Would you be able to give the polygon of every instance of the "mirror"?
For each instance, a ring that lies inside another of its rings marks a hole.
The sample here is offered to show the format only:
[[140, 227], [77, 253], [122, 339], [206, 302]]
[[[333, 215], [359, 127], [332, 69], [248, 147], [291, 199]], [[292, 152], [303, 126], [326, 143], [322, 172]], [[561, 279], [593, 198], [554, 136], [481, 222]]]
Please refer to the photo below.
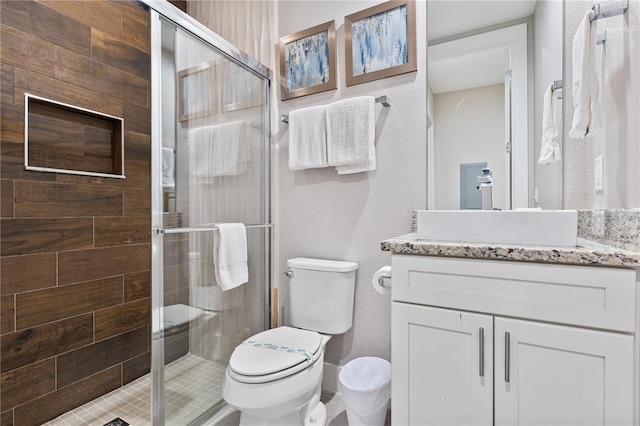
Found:
[[[553, 141], [562, 147], [562, 99], [563, 45], [563, 3], [555, 0], [489, 1], [428, 0], [428, 209], [477, 209], [481, 207], [481, 193], [477, 188], [482, 168], [490, 168], [493, 181], [493, 208], [504, 209], [539, 207], [546, 209], [562, 209], [562, 160], [558, 157], [539, 162], [542, 147], [543, 123], [556, 126], [551, 134], [547, 133], [545, 148]], [[547, 107], [543, 109], [548, 88]]]

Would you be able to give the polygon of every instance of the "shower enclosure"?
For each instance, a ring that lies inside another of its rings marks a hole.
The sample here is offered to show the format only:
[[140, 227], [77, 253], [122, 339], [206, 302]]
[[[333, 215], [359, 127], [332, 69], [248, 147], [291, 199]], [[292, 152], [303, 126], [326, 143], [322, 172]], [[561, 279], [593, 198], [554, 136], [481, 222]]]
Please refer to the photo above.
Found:
[[[169, 6], [150, 1], [152, 25], [152, 379], [152, 406], [153, 424], [197, 424], [223, 406], [221, 387], [229, 357], [235, 346], [251, 335], [267, 328], [269, 323], [271, 230], [270, 205], [269, 104], [270, 71], [189, 17]], [[247, 227], [249, 282], [224, 292], [215, 280], [213, 253], [218, 223], [244, 223]]]

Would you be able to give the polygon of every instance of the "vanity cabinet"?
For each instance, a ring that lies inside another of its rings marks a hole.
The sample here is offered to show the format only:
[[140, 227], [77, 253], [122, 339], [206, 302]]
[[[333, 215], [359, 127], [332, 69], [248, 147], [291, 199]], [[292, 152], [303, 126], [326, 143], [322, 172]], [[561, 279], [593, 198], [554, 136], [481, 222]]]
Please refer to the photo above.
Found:
[[638, 346], [635, 340], [636, 325], [636, 272], [632, 269], [624, 269], [400, 255], [394, 255], [392, 261], [393, 274], [392, 299], [392, 423], [405, 425], [476, 424], [634, 424], [634, 406], [637, 402], [637, 371]]

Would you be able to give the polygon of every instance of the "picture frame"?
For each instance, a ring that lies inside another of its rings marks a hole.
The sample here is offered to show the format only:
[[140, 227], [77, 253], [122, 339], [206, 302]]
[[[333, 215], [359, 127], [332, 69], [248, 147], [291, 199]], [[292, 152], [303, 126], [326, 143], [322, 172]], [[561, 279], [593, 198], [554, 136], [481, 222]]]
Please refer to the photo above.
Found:
[[417, 71], [415, 0], [400, 1], [392, 0], [352, 14], [345, 17], [345, 55], [346, 85], [350, 86], [406, 73]]
[[263, 103], [264, 95], [263, 80], [244, 70], [237, 69], [239, 66], [228, 60], [224, 65], [223, 73], [222, 98], [222, 111], [227, 112], [259, 106]]
[[185, 121], [204, 117], [217, 113], [217, 100], [215, 96], [216, 91], [211, 89], [215, 87], [216, 79], [216, 64], [212, 62], [207, 62], [178, 72], [177, 77], [178, 113], [178, 117], [179, 121]]
[[281, 100], [285, 100], [336, 89], [337, 85], [335, 21], [331, 21], [279, 38], [280, 74]]

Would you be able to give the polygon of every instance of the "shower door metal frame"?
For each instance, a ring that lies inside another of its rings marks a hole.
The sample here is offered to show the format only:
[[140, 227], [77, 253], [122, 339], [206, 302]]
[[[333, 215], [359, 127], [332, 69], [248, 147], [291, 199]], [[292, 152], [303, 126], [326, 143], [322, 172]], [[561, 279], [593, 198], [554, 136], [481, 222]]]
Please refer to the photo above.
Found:
[[[271, 101], [270, 96], [273, 74], [271, 70], [230, 43], [193, 18], [166, 1], [150, 0], [136, 0], [150, 9], [151, 25], [151, 153], [152, 163], [151, 167], [152, 241], [152, 325], [151, 348], [151, 391], [152, 425], [164, 425], [164, 342], [161, 329], [163, 322], [163, 235], [163, 201], [161, 184], [162, 132], [161, 66], [161, 43], [162, 19], [171, 22], [202, 41], [246, 70], [265, 80], [264, 89], [265, 106], [264, 111], [264, 208], [265, 255], [264, 322], [265, 329], [270, 327], [271, 307], [272, 258], [271, 179], [272, 174], [271, 159], [271, 122], [270, 117]], [[183, 228], [184, 232], [189, 232], [190, 228]]]

